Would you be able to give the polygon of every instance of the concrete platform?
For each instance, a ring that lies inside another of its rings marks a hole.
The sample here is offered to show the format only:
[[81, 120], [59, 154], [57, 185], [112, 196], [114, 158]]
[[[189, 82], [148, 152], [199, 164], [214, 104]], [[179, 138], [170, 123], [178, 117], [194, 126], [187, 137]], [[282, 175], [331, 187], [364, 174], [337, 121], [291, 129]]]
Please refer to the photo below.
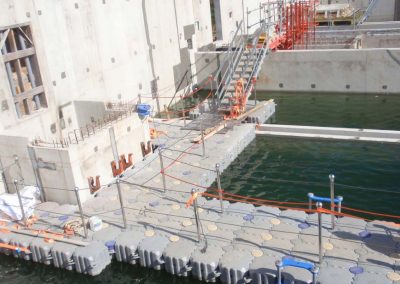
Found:
[[258, 126], [256, 133], [257, 135], [276, 136], [284, 136], [306, 138], [318, 138], [323, 139], [365, 141], [391, 143], [400, 143], [400, 131], [379, 130], [367, 129], [340, 128], [326, 127], [302, 126], [292, 125], [263, 124]]

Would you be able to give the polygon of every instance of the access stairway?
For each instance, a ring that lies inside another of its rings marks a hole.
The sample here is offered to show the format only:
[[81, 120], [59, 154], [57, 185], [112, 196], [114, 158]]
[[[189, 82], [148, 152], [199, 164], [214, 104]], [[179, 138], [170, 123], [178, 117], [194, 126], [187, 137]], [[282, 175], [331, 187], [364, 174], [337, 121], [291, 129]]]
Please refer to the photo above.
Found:
[[243, 80], [243, 92], [244, 96], [248, 97], [250, 96], [259, 73], [263, 61], [266, 55], [269, 51], [267, 31], [270, 25], [265, 22], [267, 21], [262, 21], [259, 27], [253, 35], [243, 35], [243, 22], [240, 23], [226, 53], [225, 58], [215, 76], [214, 79], [217, 85], [215, 93], [215, 97], [217, 100], [217, 105], [219, 110], [228, 110], [230, 107], [230, 99], [235, 96], [237, 80]]

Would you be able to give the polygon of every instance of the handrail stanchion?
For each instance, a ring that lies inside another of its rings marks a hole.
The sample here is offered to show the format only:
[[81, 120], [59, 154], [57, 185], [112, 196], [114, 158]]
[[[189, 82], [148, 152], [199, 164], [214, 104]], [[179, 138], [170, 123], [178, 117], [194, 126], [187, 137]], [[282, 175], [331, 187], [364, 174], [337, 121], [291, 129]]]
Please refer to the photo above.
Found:
[[160, 172], [162, 176], [163, 185], [164, 193], [166, 192], [166, 183], [164, 171], [164, 166], [162, 154], [160, 147], [161, 147], [160, 145], [158, 149], [160, 164], [161, 171]]
[[317, 276], [319, 272], [319, 267], [315, 265], [314, 266], [312, 270], [311, 271], [313, 279], [312, 277], [312, 283], [315, 284], [317, 283]]
[[318, 235], [319, 253], [319, 263], [321, 266], [322, 262], [322, 217], [321, 212], [322, 204], [321, 202], [317, 202], [316, 205], [318, 213]]
[[22, 200], [18, 185], [18, 180], [15, 179], [14, 182], [14, 184], [18, 199], [22, 215], [22, 220], [25, 226], [26, 226], [27, 222], [26, 216], [25, 214]]
[[220, 201], [221, 215], [224, 213], [223, 202], [223, 196], [221, 187], [220, 176], [220, 165], [217, 163], [215, 167], [216, 168], [217, 182], [219, 197]]
[[122, 218], [123, 216], [124, 229], [127, 229], [127, 223], [125, 211], [123, 200], [122, 192], [120, 186], [120, 180], [118, 177], [116, 180], [116, 183], [118, 191], [119, 199], [121, 208]]
[[308, 204], [309, 202], [308, 209], [311, 210], [312, 210], [312, 200], [313, 202], [312, 198], [314, 197], [314, 194], [312, 193], [308, 193], [307, 197], [308, 195]]
[[334, 182], [335, 176], [332, 174], [329, 175], [330, 183], [330, 187], [331, 209], [332, 213], [331, 214], [331, 228], [334, 229], [335, 225], [335, 216], [333, 212], [335, 209], [335, 203], [334, 186]]
[[[206, 154], [205, 153], [205, 143], [204, 139], [203, 122], [203, 115], [201, 111], [200, 118], [200, 130], [201, 134], [202, 148], [202, 157], [204, 158]], [[200, 107], [202, 107], [201, 105]]]
[[337, 208], [338, 206], [338, 213], [341, 213], [343, 197], [341, 196], [337, 196], [338, 203]]
[[196, 224], [198, 240], [199, 244], [201, 240], [200, 229], [200, 221], [199, 217], [197, 201], [197, 197], [194, 197], [197, 193], [196, 189], [192, 189], [191, 193], [194, 198], [193, 201], [194, 212]]
[[281, 260], [277, 260], [275, 264], [276, 264], [277, 270], [277, 284], [281, 284], [282, 283], [281, 279], [282, 281], [281, 277], [282, 279], [281, 275], [283, 266], [283, 264]]
[[82, 225], [84, 232], [84, 236], [86, 240], [88, 238], [87, 225], [85, 222], [84, 217], [82, 206], [80, 199], [79, 192], [79, 188], [75, 186], [74, 191], [76, 197], [77, 203], [79, 210], [82, 223]]

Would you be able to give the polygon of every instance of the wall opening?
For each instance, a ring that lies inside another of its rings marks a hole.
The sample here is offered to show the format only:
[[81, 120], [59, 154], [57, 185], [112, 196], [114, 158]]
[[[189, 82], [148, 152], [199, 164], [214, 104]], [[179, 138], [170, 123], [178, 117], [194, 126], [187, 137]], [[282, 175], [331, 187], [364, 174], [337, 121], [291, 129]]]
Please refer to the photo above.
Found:
[[13, 96], [16, 111], [18, 118], [29, 115], [42, 108], [47, 108], [47, 101], [45, 95], [35, 49], [29, 24], [11, 28], [0, 28], [0, 47], [3, 61], [5, 65], [5, 69], [8, 79], [12, 96]]

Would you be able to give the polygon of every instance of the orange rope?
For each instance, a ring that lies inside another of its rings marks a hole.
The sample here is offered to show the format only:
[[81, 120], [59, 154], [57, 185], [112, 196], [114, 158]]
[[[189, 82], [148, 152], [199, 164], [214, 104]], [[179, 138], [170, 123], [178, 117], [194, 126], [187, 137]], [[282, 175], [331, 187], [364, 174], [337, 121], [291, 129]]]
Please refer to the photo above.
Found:
[[[347, 207], [342, 206], [341, 208], [350, 211], [357, 212], [365, 214], [379, 216], [392, 218], [396, 219], [400, 219], [400, 216], [387, 214], [374, 212], [370, 211], [369, 211], [358, 209]], [[338, 207], [336, 204], [335, 207]]]
[[[268, 204], [268, 201], [265, 201], [265, 203], [255, 202], [248, 201], [246, 200], [242, 200], [226, 197], [222, 197], [223, 201], [224, 200], [235, 202], [241, 202], [245, 203], [250, 204], [261, 206], [267, 205], [271, 207], [279, 208], [288, 209], [306, 212], [310, 213], [311, 212], [316, 212], [316, 210], [311, 209], [301, 208], [295, 207], [281, 206], [270, 204]], [[207, 193], [202, 193], [203, 196], [206, 196], [219, 199], [219, 196]]]
[[308, 203], [302, 202], [288, 202], [272, 200], [256, 198], [247, 196], [243, 196], [227, 192], [226, 192], [222, 190], [223, 194], [239, 198], [243, 198], [258, 201], [262, 201], [279, 204], [285, 204], [302, 205], [308, 205]]

